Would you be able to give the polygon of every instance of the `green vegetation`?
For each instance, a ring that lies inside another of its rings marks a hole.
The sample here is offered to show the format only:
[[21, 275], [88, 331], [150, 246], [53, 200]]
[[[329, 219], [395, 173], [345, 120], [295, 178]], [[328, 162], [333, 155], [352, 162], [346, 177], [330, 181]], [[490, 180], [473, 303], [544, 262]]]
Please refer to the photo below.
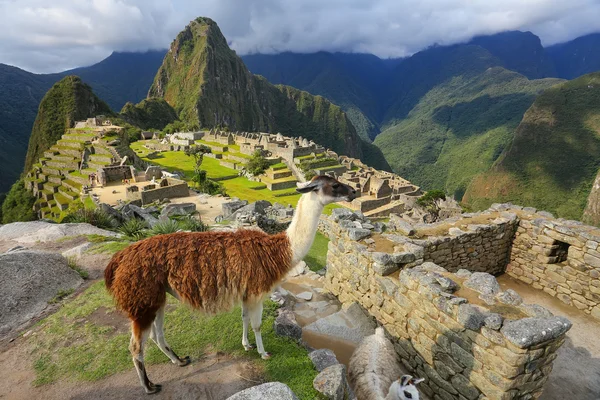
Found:
[[525, 206], [531, 206], [552, 212], [555, 216], [580, 220], [595, 177], [600, 167], [600, 110], [597, 105], [600, 104], [600, 73], [593, 73], [569, 82], [564, 83], [547, 90], [538, 97], [526, 113], [516, 132], [512, 142], [490, 171], [480, 176], [470, 185], [465, 197], [465, 202], [475, 208], [485, 207], [494, 202], [510, 201]]
[[[66, 379], [81, 381], [95, 381], [116, 373], [132, 370], [131, 357], [128, 348], [129, 341], [128, 324], [110, 326], [102, 323], [102, 315], [116, 312], [113, 301], [104, 287], [103, 281], [94, 284], [79, 296], [63, 305], [58, 312], [41, 321], [33, 338], [34, 347], [31, 354], [34, 359], [35, 379], [34, 384], [38, 386]], [[276, 312], [276, 303], [266, 301], [262, 328], [264, 344], [273, 355], [269, 361], [262, 360], [256, 351], [246, 353], [240, 343], [242, 328], [239, 306], [230, 312], [213, 316], [206, 316], [174, 300], [169, 296], [170, 310], [165, 317], [165, 330], [168, 341], [177, 353], [191, 356], [194, 361], [207, 352], [220, 351], [249, 360], [260, 370], [264, 372], [264, 378], [268, 381], [280, 381], [286, 383], [302, 399], [319, 398], [312, 386], [312, 381], [317, 373], [314, 369], [305, 349], [288, 339], [277, 336], [272, 330]], [[146, 357], [147, 365], [170, 362], [154, 344], [148, 343]]]
[[[217, 24], [208, 18], [198, 18], [190, 23], [173, 41], [170, 52], [178, 57], [166, 57], [149, 91], [149, 96], [163, 98], [171, 105], [182, 122], [191, 126], [240, 130], [280, 132], [287, 135], [305, 137], [340, 153], [360, 158], [363, 154], [363, 143], [349, 119], [341, 109], [324, 98], [286, 86], [274, 86], [261, 77], [252, 75], [247, 69], [240, 58], [230, 49]], [[379, 152], [380, 157], [364, 161], [375, 166], [389, 167]], [[377, 153], [378, 149], [372, 147], [371, 152]], [[219, 75], [219, 81], [213, 78]]]
[[83, 279], [87, 279], [89, 275], [87, 271], [83, 269], [78, 265], [76, 257], [68, 257], [67, 260], [67, 265], [72, 269], [76, 271]]
[[60, 289], [57, 293], [52, 299], [47, 302], [50, 304], [55, 304], [59, 302], [67, 297], [73, 293], [74, 293], [74, 289]]
[[260, 150], [257, 150], [253, 155], [246, 165], [246, 170], [254, 176], [258, 176], [264, 173], [269, 166], [268, 162], [265, 158]]
[[133, 240], [137, 240], [141, 239], [146, 236], [145, 232], [149, 227], [146, 221], [135, 218], [131, 218], [123, 223], [119, 228], [118, 231], [127, 237]]
[[61, 222], [66, 223], [88, 223], [102, 229], [114, 229], [117, 227], [118, 223], [114, 218], [102, 210], [98, 209], [80, 208], [74, 212], [67, 215], [63, 218]]
[[25, 171], [29, 170], [34, 163], [42, 156], [44, 151], [48, 149], [58, 141], [68, 128], [72, 128], [76, 121], [82, 120], [102, 114], [110, 115], [113, 113], [108, 106], [93, 93], [91, 87], [84, 83], [76, 76], [67, 76], [53, 86], [42, 99], [29, 141], [29, 145], [25, 162]]
[[[487, 61], [482, 50], [473, 52], [470, 57], [475, 58], [468, 69], [464, 64], [469, 62], [469, 53], [465, 51], [458, 54], [450, 53], [446, 58], [454, 63], [437, 72], [440, 83], [434, 86], [436, 78], [421, 87], [417, 85], [406, 93], [406, 97], [395, 105], [397, 115], [407, 116], [379, 135], [375, 141], [396, 173], [426, 189], [439, 188], [461, 200], [468, 186], [474, 177], [490, 168], [510, 142], [523, 114], [533, 102], [538, 93], [560, 82], [554, 79], [528, 80], [523, 76], [499, 67], [487, 69]], [[415, 65], [424, 69], [423, 73], [427, 73], [434, 65]]]
[[135, 105], [128, 101], [123, 107], [119, 115], [123, 120], [142, 129], [151, 129], [162, 130], [168, 125], [176, 121], [177, 117], [175, 111], [164, 99], [158, 98], [148, 98]]
[[309, 269], [315, 272], [325, 268], [327, 261], [327, 256], [329, 239], [326, 236], [319, 232], [317, 232], [312, 246], [308, 254], [304, 259]]
[[434, 221], [438, 219], [440, 209], [436, 201], [440, 199], [442, 200], [446, 200], [446, 196], [443, 190], [431, 190], [426, 192], [423, 196], [418, 199], [416, 203], [420, 206], [424, 208], [433, 215]]
[[37, 219], [36, 213], [33, 210], [33, 206], [36, 200], [26, 189], [24, 185], [24, 181], [21, 179], [14, 183], [5, 198], [2, 204], [2, 223], [6, 224], [7, 223], [23, 221], [32, 221]]

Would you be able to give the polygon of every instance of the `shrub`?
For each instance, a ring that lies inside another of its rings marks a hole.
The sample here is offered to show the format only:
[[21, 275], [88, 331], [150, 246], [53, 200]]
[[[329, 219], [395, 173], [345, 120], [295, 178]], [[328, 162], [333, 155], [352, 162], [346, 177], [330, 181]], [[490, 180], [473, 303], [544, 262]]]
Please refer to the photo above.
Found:
[[246, 165], [246, 170], [254, 176], [262, 175], [269, 166], [268, 162], [265, 158], [260, 150], [256, 150], [251, 158]]
[[117, 221], [110, 215], [100, 209], [89, 209], [83, 208], [78, 210], [73, 213], [69, 214], [62, 219], [62, 223], [88, 223], [102, 229], [106, 229], [111, 230], [115, 229], [118, 225]]
[[178, 221], [180, 229], [187, 231], [196, 232], [204, 232], [209, 230], [209, 225], [205, 224], [200, 220], [190, 216], [179, 219]]
[[169, 219], [169, 220], [159, 222], [152, 228], [151, 233], [153, 235], [157, 235], [174, 233], [182, 229], [181, 228], [178, 221]]
[[133, 240], [138, 240], [146, 236], [146, 230], [148, 229], [148, 225], [145, 221], [135, 218], [131, 218], [123, 223], [119, 228], [119, 232], [126, 236], [135, 239]]

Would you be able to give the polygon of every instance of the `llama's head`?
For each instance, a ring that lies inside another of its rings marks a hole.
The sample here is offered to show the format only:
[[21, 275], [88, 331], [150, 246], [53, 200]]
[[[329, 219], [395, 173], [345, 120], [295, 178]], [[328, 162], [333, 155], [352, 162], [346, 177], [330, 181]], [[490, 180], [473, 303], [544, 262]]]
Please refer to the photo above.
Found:
[[351, 201], [356, 198], [356, 190], [348, 185], [344, 184], [329, 176], [323, 175], [314, 177], [311, 181], [303, 183], [298, 183], [296, 190], [300, 193], [314, 193], [317, 197], [321, 204], [325, 205], [336, 202], [343, 201]]
[[416, 387], [416, 385], [425, 379], [416, 379], [409, 375], [403, 375], [400, 379], [392, 383], [389, 391], [392, 396], [389, 396], [395, 400], [419, 400], [419, 393]]

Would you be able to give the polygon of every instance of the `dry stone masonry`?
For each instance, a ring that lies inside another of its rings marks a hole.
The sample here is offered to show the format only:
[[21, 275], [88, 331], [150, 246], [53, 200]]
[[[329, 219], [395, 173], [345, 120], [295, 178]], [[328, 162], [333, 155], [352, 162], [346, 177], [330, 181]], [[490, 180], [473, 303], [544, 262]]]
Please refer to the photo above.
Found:
[[526, 304], [514, 290], [502, 291], [494, 276], [505, 272], [582, 310], [596, 315], [598, 281], [600, 230], [571, 221], [557, 220], [545, 213], [510, 205], [494, 205], [490, 210], [454, 217], [437, 224], [411, 225], [393, 216], [385, 227], [372, 223], [360, 213], [339, 209], [321, 220], [320, 228], [330, 239], [327, 262], [326, 287], [345, 304], [357, 302], [384, 327], [392, 339], [405, 367], [415, 375], [425, 377], [422, 390], [434, 399], [530, 399], [539, 397], [553, 367], [553, 362], [571, 324], [567, 319], [555, 316], [545, 308], [535, 304]]

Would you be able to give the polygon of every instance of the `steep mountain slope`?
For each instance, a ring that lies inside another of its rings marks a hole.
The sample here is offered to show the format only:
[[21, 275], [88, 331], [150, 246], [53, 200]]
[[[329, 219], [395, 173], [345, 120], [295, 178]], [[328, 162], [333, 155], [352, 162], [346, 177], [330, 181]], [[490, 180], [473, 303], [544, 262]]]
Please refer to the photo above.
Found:
[[67, 76], [53, 86], [42, 99], [29, 141], [27, 154], [25, 160], [25, 171], [29, 170], [45, 150], [49, 149], [68, 129], [73, 127], [76, 121], [81, 120], [101, 114], [113, 114], [109, 107], [93, 93], [90, 86], [82, 82], [80, 78], [75, 76]]
[[464, 199], [468, 203], [477, 208], [484, 207], [495, 201], [509, 201], [550, 211], [561, 217], [576, 219], [581, 218], [592, 183], [600, 166], [600, 73], [593, 73], [548, 89], [536, 99], [532, 106], [528, 109], [517, 129], [511, 144], [489, 172], [477, 177], [469, 187]]
[[134, 105], [133, 103], [129, 102], [124, 105], [119, 115], [126, 122], [144, 129], [156, 129], [161, 130], [170, 123], [178, 119], [174, 109], [163, 99], [157, 98], [150, 98], [142, 100], [140, 103]]
[[363, 139], [372, 139], [379, 133], [379, 122], [382, 113], [380, 99], [386, 83], [394, 65], [395, 60], [385, 61], [375, 56], [366, 54], [352, 54], [320, 52], [311, 54], [282, 53], [277, 55], [248, 55], [241, 57], [249, 70], [256, 74], [264, 76], [271, 83], [288, 85], [325, 97], [341, 107], [346, 113]]
[[600, 33], [596, 33], [581, 37], [568, 42], [548, 47], [547, 51], [554, 63], [559, 77], [567, 79], [572, 79], [582, 75], [600, 70]]
[[[342, 110], [324, 98], [286, 86], [274, 86], [262, 77], [251, 74], [242, 61], [228, 46], [226, 41], [215, 22], [207, 18], [198, 18], [190, 23], [175, 39], [149, 91], [149, 97], [162, 97], [173, 107], [182, 121], [202, 127], [222, 126], [232, 130], [268, 131], [309, 138], [340, 153], [359, 158], [363, 158], [363, 147], [368, 147], [359, 137], [354, 127]], [[389, 169], [380, 154], [372, 160], [363, 160], [377, 167]], [[377, 153], [377, 149], [373, 148], [367, 154]]]
[[52, 86], [54, 80], [46, 75], [38, 75], [29, 73], [18, 68], [0, 64], [0, 193], [7, 192], [13, 182], [15, 182], [22, 171], [29, 138], [39, 103], [47, 90]]
[[508, 31], [492, 35], [477, 37], [471, 40], [470, 44], [481, 46], [487, 50], [493, 55], [502, 61], [505, 68], [522, 74], [530, 79], [536, 79], [548, 77], [557, 77], [556, 70], [553, 62], [542, 45], [539, 37], [530, 32], [512, 31]]
[[[481, 48], [474, 49], [468, 57], [466, 48], [459, 48], [459, 54], [444, 51], [438, 65], [445, 65], [437, 73], [429, 89], [426, 85], [404, 87], [404, 94], [395, 105], [396, 115], [403, 117], [376, 138], [375, 143], [382, 151], [395, 172], [427, 189], [439, 188], [453, 194], [460, 200], [472, 178], [489, 169], [508, 144], [523, 114], [541, 91], [559, 82], [554, 79], [535, 80], [531, 81], [519, 74], [500, 67], [487, 67], [494, 59]], [[404, 69], [427, 72], [437, 64], [430, 59], [431, 64], [419, 62], [414, 65], [409, 65], [412, 59], [402, 64]]]

